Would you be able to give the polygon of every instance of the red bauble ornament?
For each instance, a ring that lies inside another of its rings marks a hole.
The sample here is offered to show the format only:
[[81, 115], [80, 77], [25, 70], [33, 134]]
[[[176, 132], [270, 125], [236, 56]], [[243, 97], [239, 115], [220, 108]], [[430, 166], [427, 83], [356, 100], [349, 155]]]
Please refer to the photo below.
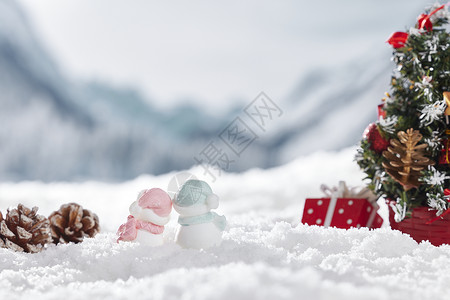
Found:
[[371, 123], [365, 130], [363, 136], [363, 137], [367, 139], [370, 144], [369, 148], [377, 153], [381, 153], [387, 149], [390, 144], [390, 141], [383, 138], [379, 131], [378, 127], [375, 123]]

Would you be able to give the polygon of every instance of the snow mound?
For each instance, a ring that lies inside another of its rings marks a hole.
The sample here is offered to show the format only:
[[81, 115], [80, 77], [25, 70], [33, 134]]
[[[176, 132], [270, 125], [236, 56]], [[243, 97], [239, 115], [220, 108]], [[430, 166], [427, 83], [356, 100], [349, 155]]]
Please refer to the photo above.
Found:
[[[221, 198], [220, 214], [225, 213], [229, 222], [221, 246], [201, 251], [181, 249], [174, 241], [177, 225], [175, 212], [166, 228], [164, 246], [151, 248], [131, 243], [116, 243], [115, 229], [127, 219], [128, 207], [140, 189], [152, 187], [164, 188], [175, 173], [158, 176], [142, 176], [132, 181], [115, 184], [94, 182], [76, 183], [49, 183], [29, 182], [0, 184], [0, 204], [3, 209], [21, 202], [29, 206], [38, 205], [42, 214], [47, 215], [64, 203], [75, 201], [99, 214], [103, 233], [80, 244], [53, 246], [38, 254], [17, 253], [0, 248], [0, 299], [133, 299], [362, 299], [444, 299], [450, 292], [448, 283], [450, 278], [450, 246], [433, 247], [428, 241], [418, 244], [408, 236], [386, 227], [371, 231], [365, 228], [346, 230], [299, 224], [305, 196], [320, 196], [320, 183], [335, 184], [342, 178], [350, 185], [361, 184], [362, 174], [352, 160], [355, 149], [351, 148], [337, 153], [317, 153], [304, 157], [284, 166], [268, 170], [253, 170], [239, 174], [224, 174], [211, 186]], [[202, 169], [191, 169], [192, 173], [201, 178]]]
[[65, 299], [93, 298], [98, 299], [231, 299], [405, 299], [439, 299], [450, 291], [447, 282], [450, 267], [445, 263], [450, 257], [450, 246], [436, 248], [427, 242], [419, 245], [407, 236], [389, 229], [371, 231], [364, 229], [340, 230], [301, 225], [294, 227], [290, 224], [249, 214], [230, 218], [230, 226], [220, 247], [202, 251], [180, 249], [173, 241], [173, 228], [171, 228], [167, 243], [161, 247], [151, 248], [129, 243], [115, 243], [115, 234], [105, 233], [77, 245], [52, 246], [46, 251], [35, 255], [14, 253], [4, 249], [0, 249], [0, 259], [3, 269], [0, 275], [0, 294], [3, 299], [29, 299], [34, 296], [40, 299], [59, 299], [63, 294]]

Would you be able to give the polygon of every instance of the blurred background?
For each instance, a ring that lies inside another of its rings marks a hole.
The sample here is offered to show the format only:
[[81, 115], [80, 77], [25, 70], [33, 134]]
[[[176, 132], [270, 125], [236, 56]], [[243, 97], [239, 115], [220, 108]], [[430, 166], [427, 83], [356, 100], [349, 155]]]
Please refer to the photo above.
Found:
[[185, 1], [53, 0], [0, 0], [0, 181], [40, 180], [44, 181], [91, 180], [117, 181], [134, 178], [143, 173], [156, 174], [188, 168], [196, 163], [195, 158], [212, 140], [220, 144], [219, 134], [237, 117], [245, 118], [244, 110], [262, 91], [284, 112], [264, 129], [252, 127], [257, 137], [238, 157], [230, 151], [230, 171], [241, 171], [255, 167], [266, 168], [286, 163], [302, 155], [325, 150], [336, 150], [357, 144], [365, 127], [376, 118], [376, 106], [388, 88], [393, 65], [390, 60], [392, 48], [384, 42], [392, 32], [409, 30], [422, 10], [433, 3], [427, 1], [389, 0], [367, 1], [355, 0], [293, 1]]

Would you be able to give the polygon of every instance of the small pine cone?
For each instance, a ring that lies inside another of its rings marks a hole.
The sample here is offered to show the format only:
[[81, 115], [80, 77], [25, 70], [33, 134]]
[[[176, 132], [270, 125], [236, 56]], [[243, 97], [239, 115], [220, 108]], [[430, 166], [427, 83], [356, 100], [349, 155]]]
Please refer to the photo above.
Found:
[[0, 247], [4, 248], [8, 248], [16, 251], [33, 253], [40, 252], [46, 244], [52, 241], [50, 229], [50, 223], [48, 219], [41, 215], [37, 215], [38, 208], [34, 206], [31, 210], [20, 203], [16, 209], [8, 210], [5, 219], [0, 211]]
[[76, 243], [82, 242], [85, 237], [94, 237], [100, 230], [98, 216], [90, 211], [82, 208], [79, 204], [73, 203], [61, 205], [59, 210], [52, 213], [49, 217], [51, 228], [51, 234], [53, 239], [53, 243], [57, 244], [60, 243], [67, 243], [71, 242]]

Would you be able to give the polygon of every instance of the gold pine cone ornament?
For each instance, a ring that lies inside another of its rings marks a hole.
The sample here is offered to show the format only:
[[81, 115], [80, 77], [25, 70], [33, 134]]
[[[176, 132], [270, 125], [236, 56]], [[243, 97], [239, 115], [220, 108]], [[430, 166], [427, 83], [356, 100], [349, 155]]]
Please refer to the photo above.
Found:
[[405, 191], [419, 187], [421, 183], [419, 179], [421, 176], [421, 171], [426, 167], [435, 163], [425, 156], [425, 149], [429, 146], [425, 143], [419, 144], [422, 138], [422, 136], [418, 130], [414, 130], [411, 128], [406, 131], [407, 132], [401, 131], [397, 133], [399, 139], [391, 139], [390, 142], [391, 146], [381, 154], [388, 160], [382, 163], [382, 164], [386, 171], [393, 179], [401, 184]]

